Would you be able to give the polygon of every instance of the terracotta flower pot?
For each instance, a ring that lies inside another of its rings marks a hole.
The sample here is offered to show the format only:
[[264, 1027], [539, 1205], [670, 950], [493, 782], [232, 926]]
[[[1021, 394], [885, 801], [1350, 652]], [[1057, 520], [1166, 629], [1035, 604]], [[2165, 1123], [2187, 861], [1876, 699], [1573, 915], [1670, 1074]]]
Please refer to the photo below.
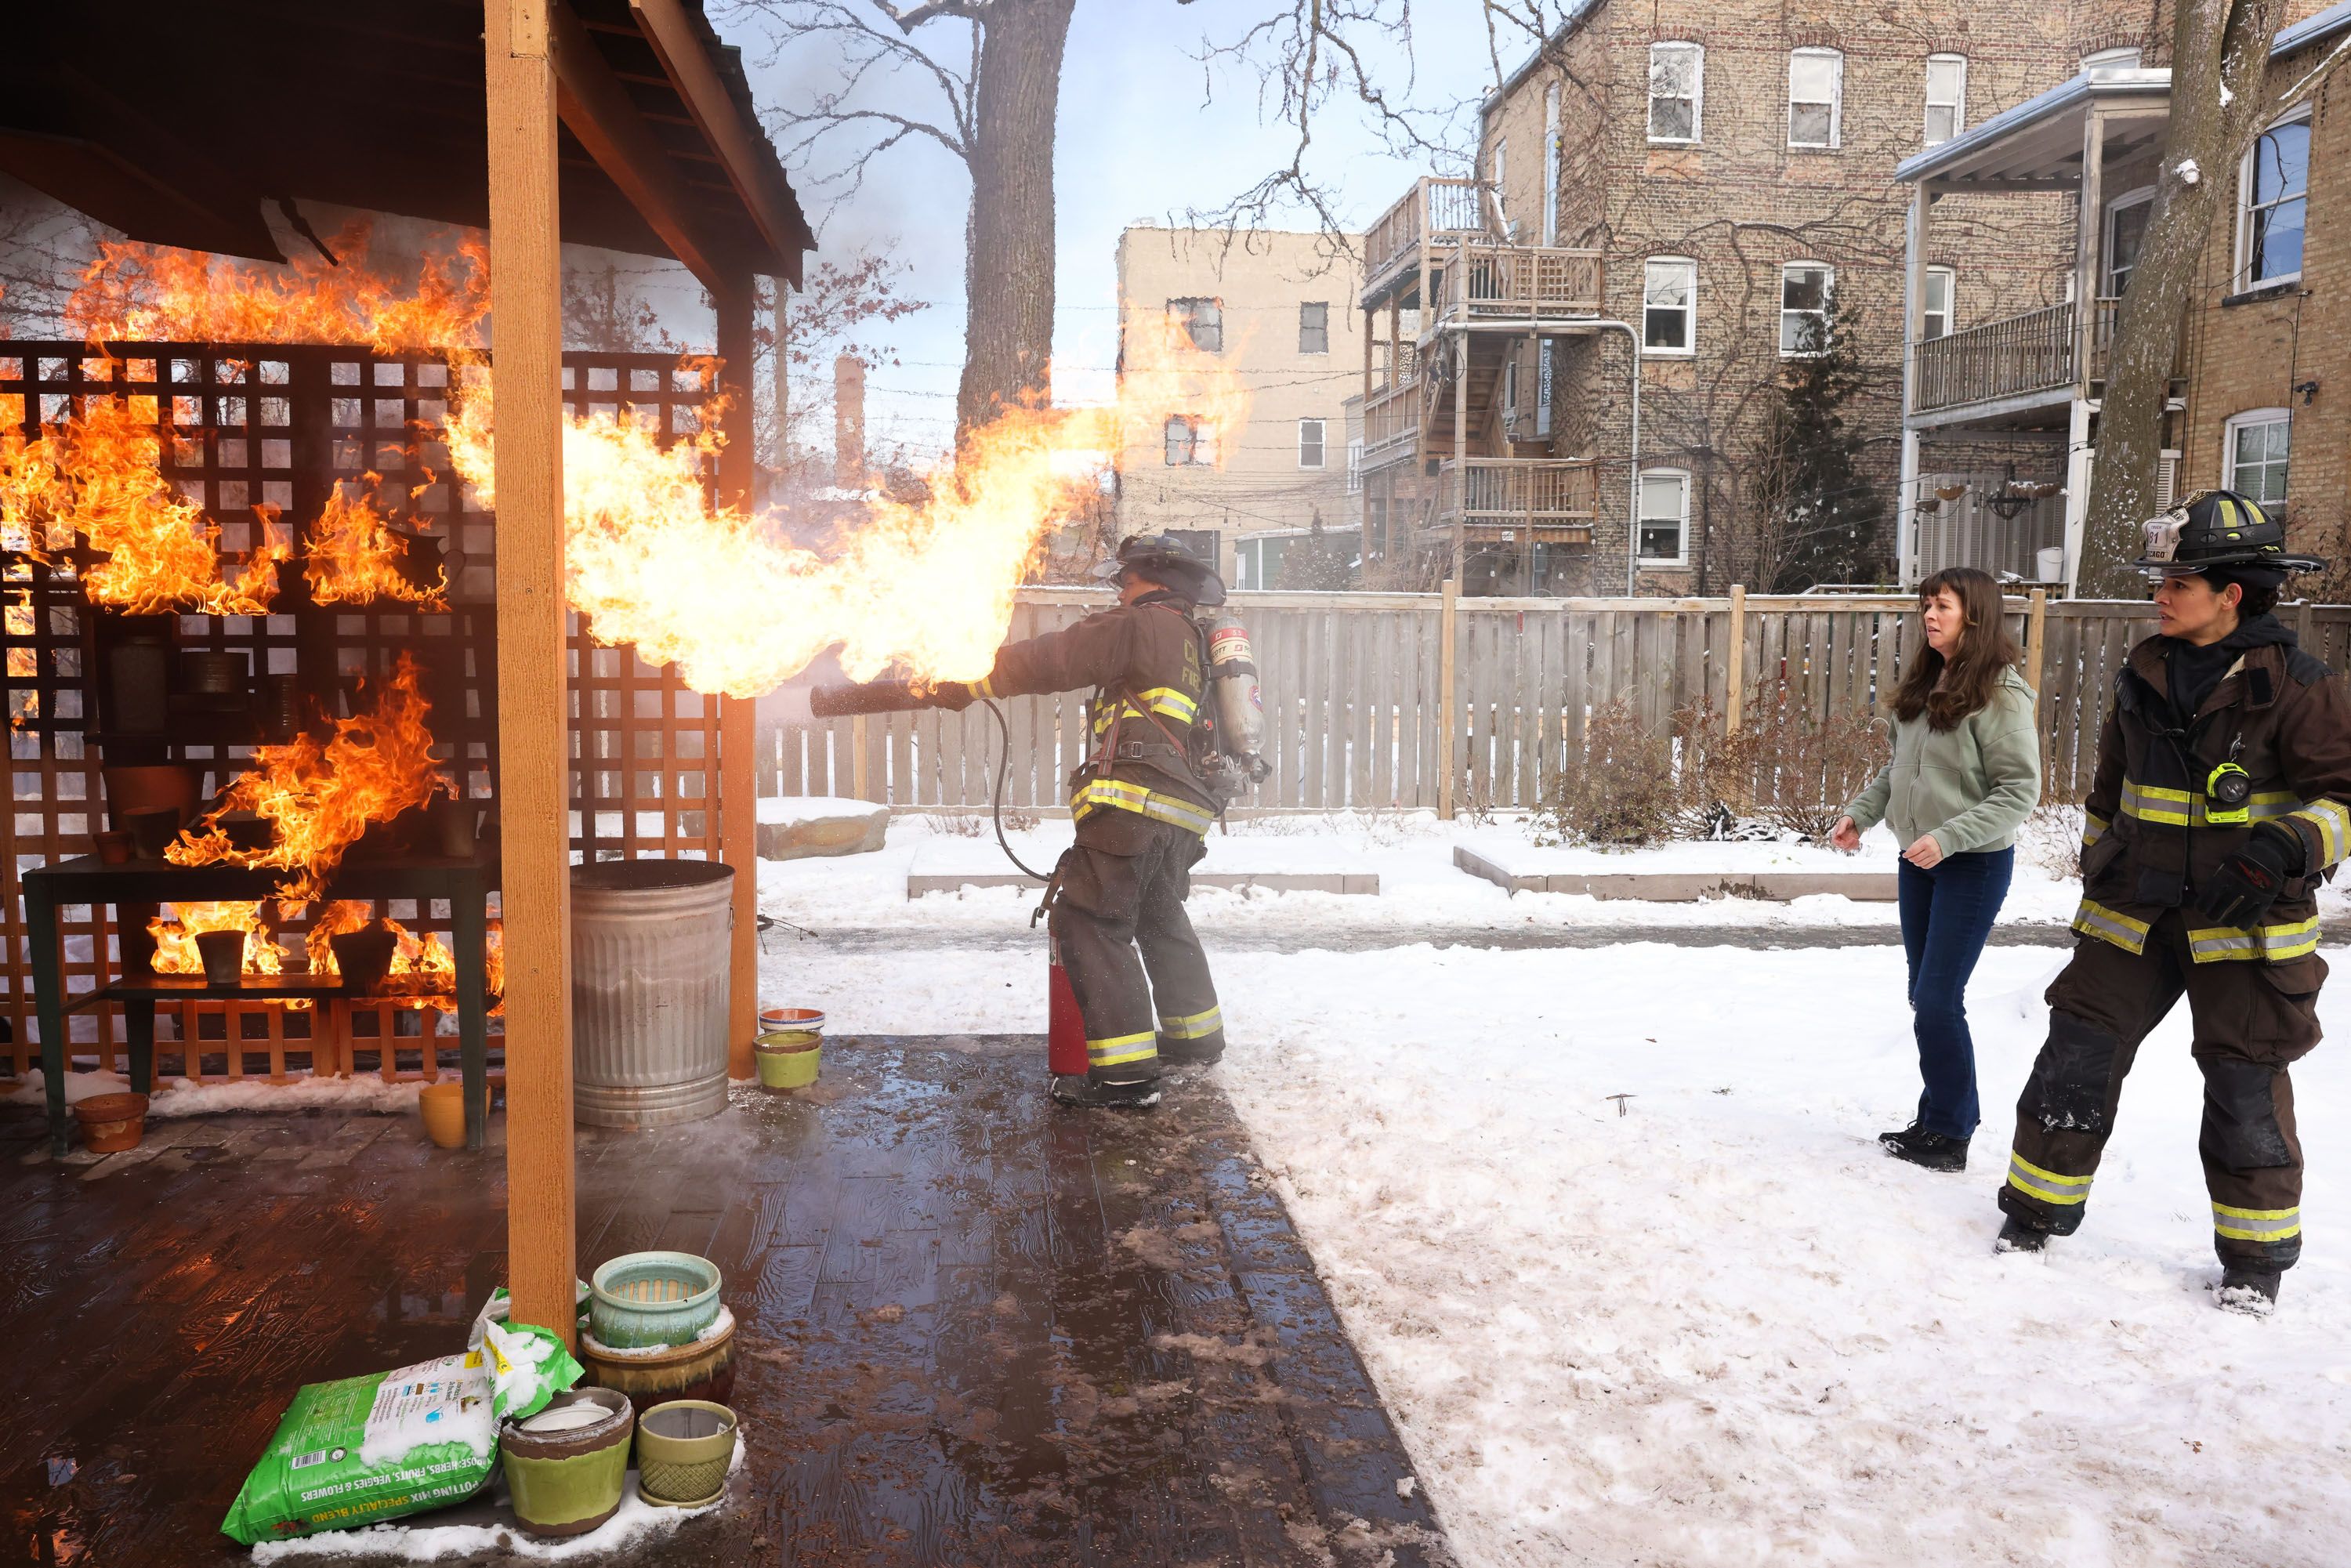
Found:
[[397, 949], [398, 937], [389, 927], [378, 922], [356, 931], [338, 934], [329, 938], [346, 993], [360, 994], [373, 990], [382, 983]]
[[241, 979], [246, 938], [243, 929], [201, 932], [194, 936], [207, 984], [216, 987], [236, 987]]
[[177, 809], [166, 806], [139, 808], [117, 814], [129, 833], [136, 854], [142, 859], [160, 859], [179, 835], [184, 819]]
[[127, 813], [142, 809], [168, 807], [175, 812], [174, 831], [194, 814], [199, 798], [198, 779], [194, 769], [180, 763], [141, 766], [110, 766], [102, 768], [102, 779], [113, 827], [128, 830]]
[[74, 1103], [71, 1109], [81, 1131], [84, 1146], [94, 1154], [120, 1152], [137, 1147], [143, 1138], [143, 1121], [149, 1106], [149, 1096], [137, 1093], [119, 1092], [90, 1096]]

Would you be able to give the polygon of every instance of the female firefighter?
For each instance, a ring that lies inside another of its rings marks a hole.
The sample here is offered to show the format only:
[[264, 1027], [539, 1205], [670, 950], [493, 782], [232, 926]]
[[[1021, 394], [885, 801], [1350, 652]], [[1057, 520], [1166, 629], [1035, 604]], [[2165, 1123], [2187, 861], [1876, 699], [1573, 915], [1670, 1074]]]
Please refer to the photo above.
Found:
[[1086, 1073], [1054, 1078], [1054, 1098], [1071, 1104], [1138, 1108], [1156, 1103], [1164, 1065], [1213, 1064], [1224, 1052], [1224, 1024], [1206, 956], [1184, 908], [1193, 867], [1221, 810], [1194, 756], [1208, 675], [1194, 610], [1225, 602], [1222, 580], [1176, 538], [1162, 535], [1130, 538], [1097, 574], [1116, 579], [1121, 603], [1064, 630], [1002, 647], [987, 679], [917, 690], [892, 680], [810, 693], [815, 716], [931, 706], [960, 710], [974, 700], [1092, 689], [1092, 751], [1070, 779], [1075, 841], [1056, 869], [1047, 894], [1049, 933], [1082, 1017], [1088, 1061]]
[[2319, 956], [2315, 891], [2351, 846], [2351, 709], [2341, 683], [2269, 612], [2290, 571], [2319, 570], [2321, 561], [2285, 553], [2283, 528], [2247, 497], [2209, 491], [2147, 526], [2147, 555], [2137, 564], [2153, 578], [2160, 632], [2131, 649], [2105, 720], [2085, 819], [2075, 954], [2048, 990], [2051, 1029], [2021, 1096], [2010, 1171], [2000, 1195], [2001, 1250], [2034, 1250], [2078, 1228], [2135, 1051], [2184, 994], [2192, 1011], [2194, 1055], [2206, 1083], [2199, 1151], [2210, 1196], [2221, 1308], [2266, 1314], [2301, 1248], [2301, 1159], [2288, 1067], [2320, 1040], [2314, 1002], [2328, 971]]

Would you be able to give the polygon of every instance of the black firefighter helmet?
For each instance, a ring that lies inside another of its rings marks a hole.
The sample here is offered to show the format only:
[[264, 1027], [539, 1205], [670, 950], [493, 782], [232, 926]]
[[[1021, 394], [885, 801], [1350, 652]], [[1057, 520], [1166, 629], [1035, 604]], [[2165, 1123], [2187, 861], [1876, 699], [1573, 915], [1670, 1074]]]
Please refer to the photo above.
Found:
[[2326, 563], [2317, 558], [2287, 553], [2284, 527], [2253, 499], [2228, 489], [2202, 491], [2144, 526], [2146, 554], [2134, 564], [2151, 577], [2214, 574], [2214, 581], [2233, 580], [2273, 588], [2282, 585], [2289, 572], [2321, 570]]
[[1093, 569], [1096, 578], [1113, 581], [1130, 570], [1183, 598], [1197, 607], [1213, 607], [1226, 602], [1227, 589], [1211, 564], [1201, 559], [1182, 539], [1166, 533], [1132, 536], [1120, 543], [1115, 559], [1101, 562]]

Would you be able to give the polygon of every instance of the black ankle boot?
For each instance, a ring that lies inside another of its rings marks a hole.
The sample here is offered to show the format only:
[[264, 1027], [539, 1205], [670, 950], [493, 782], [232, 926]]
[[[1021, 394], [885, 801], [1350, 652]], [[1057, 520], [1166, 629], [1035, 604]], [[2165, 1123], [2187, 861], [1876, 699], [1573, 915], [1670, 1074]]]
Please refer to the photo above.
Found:
[[2008, 1216], [2005, 1220], [1995, 1244], [1996, 1252], [2022, 1252], [2038, 1253], [2045, 1249], [2050, 1234], [2012, 1216]]
[[1118, 1083], [1098, 1083], [1082, 1075], [1055, 1075], [1049, 1091], [1053, 1101], [1065, 1105], [1090, 1108], [1144, 1109], [1157, 1105], [1162, 1095], [1156, 1080]]
[[1880, 1143], [1889, 1155], [1931, 1170], [1954, 1173], [1965, 1171], [1970, 1139], [1950, 1137], [1928, 1131], [1919, 1124], [1899, 1131], [1880, 1135]]
[[2246, 1265], [2224, 1264], [2223, 1277], [2215, 1293], [2215, 1305], [2223, 1310], [2256, 1316], [2267, 1316], [2273, 1311], [2282, 1281], [2282, 1270]]

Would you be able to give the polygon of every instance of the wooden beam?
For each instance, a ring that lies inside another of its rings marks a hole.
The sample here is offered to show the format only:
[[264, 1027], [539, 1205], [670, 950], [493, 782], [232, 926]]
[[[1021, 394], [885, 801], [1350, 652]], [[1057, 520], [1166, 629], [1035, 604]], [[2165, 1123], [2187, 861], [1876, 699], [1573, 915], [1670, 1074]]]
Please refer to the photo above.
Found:
[[778, 257], [793, 267], [794, 280], [802, 241], [802, 225], [761, 174], [763, 164], [755, 149], [753, 135], [702, 46], [702, 40], [678, 0], [630, 0], [631, 11], [709, 144], [723, 158], [737, 193]]
[[556, 162], [558, 116], [549, 32], [550, 0], [485, 0], [491, 297], [496, 321], [496, 618], [507, 1026], [508, 1275], [513, 1317], [575, 1340], [575, 1212], [569, 918], [568, 735], [561, 426], [561, 278]]
[[550, 36], [560, 119], [575, 137], [674, 255], [715, 296], [730, 279], [697, 221], [673, 199], [678, 173], [566, 0], [549, 0]]
[[[721, 698], [718, 802], [723, 857], [735, 871], [730, 960], [729, 1076], [741, 1081], [754, 1076], [758, 988], [756, 726], [756, 703], [752, 698]], [[752, 509], [756, 463], [752, 391], [754, 282], [745, 275], [714, 289], [719, 373], [721, 448], [717, 474], [720, 504], [747, 513]]]

